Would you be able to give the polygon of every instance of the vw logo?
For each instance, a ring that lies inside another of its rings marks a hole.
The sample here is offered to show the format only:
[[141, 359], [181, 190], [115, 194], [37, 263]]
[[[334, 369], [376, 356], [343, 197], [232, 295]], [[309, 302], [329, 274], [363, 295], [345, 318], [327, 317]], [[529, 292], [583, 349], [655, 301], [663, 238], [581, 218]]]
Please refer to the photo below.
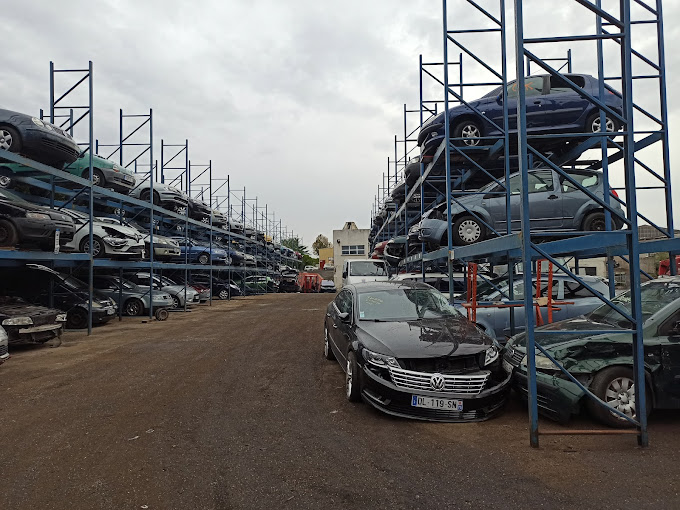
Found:
[[436, 391], [440, 391], [444, 389], [445, 385], [445, 380], [444, 378], [441, 374], [437, 373], [431, 377], [430, 381], [430, 385], [432, 389]]

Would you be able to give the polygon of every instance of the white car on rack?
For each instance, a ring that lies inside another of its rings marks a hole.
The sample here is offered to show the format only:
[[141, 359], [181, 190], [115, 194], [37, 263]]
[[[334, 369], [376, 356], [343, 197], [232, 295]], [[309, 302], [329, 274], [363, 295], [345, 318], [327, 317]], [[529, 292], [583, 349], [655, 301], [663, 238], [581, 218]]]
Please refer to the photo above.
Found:
[[[143, 258], [145, 246], [142, 234], [136, 230], [122, 225], [118, 225], [102, 222], [96, 218], [93, 222], [93, 244], [92, 253], [95, 258], [108, 257]], [[65, 249], [86, 253], [90, 252], [89, 239], [89, 216], [78, 211], [63, 209], [59, 211], [70, 216], [74, 222], [76, 231], [72, 240], [64, 245]]]

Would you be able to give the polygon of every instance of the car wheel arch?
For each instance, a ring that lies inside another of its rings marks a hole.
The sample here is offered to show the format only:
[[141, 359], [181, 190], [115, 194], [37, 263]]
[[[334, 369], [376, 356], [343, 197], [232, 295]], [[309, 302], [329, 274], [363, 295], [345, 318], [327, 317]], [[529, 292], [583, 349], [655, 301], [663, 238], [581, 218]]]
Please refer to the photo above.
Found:
[[454, 117], [449, 121], [450, 133], [458, 125], [463, 122], [468, 121], [473, 121], [478, 124], [481, 129], [483, 135], [484, 135], [486, 128], [484, 120], [484, 117], [477, 114], [474, 111], [470, 110]]
[[[627, 360], [625, 359], [617, 359], [610, 363], [600, 363], [599, 367], [591, 372], [590, 379], [587, 387], [590, 391], [592, 383], [597, 375], [604, 370], [611, 368], [623, 368], [633, 370], [633, 363], [632, 359]], [[654, 369], [645, 362], [645, 380], [647, 388], [646, 397], [652, 396], [652, 407], [656, 406], [656, 395], [653, 382], [653, 374], [658, 368]]]

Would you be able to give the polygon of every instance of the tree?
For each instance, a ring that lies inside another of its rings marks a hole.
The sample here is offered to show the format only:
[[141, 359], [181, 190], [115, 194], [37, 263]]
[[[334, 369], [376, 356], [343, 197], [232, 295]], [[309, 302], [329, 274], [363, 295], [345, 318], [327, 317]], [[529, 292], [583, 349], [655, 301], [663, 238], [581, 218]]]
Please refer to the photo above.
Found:
[[312, 243], [313, 252], [318, 255], [320, 249], [327, 248], [331, 245], [327, 237], [322, 234], [319, 234], [313, 244]]
[[298, 237], [294, 237], [286, 239], [281, 241], [281, 244], [287, 247], [304, 255], [308, 253], [308, 247], [302, 245]]

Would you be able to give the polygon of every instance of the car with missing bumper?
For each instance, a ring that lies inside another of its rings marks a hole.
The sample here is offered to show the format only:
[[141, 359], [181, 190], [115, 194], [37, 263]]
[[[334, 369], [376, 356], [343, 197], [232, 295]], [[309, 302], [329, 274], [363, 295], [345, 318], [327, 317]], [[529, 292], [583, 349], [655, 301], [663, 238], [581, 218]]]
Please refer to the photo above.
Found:
[[[605, 304], [587, 314], [535, 329], [535, 340], [579, 382], [607, 404], [631, 418], [636, 418], [633, 366], [633, 339], [630, 331], [631, 322], [612, 306]], [[640, 289], [643, 320], [643, 334], [647, 413], [655, 409], [680, 409], [680, 276], [654, 280], [644, 283]], [[590, 398], [549, 359], [536, 350], [537, 397], [539, 413], [563, 423], [585, 407], [596, 420], [613, 427], [625, 427], [631, 424]], [[513, 383], [522, 397], [527, 398], [527, 358], [525, 334], [520, 334], [509, 339], [503, 354], [503, 362], [507, 369], [513, 370]], [[628, 314], [631, 310], [631, 295], [629, 290], [614, 298], [612, 303]]]
[[[120, 224], [107, 223], [96, 217], [92, 223], [93, 237], [92, 255], [96, 258], [111, 257], [142, 259], [144, 254], [145, 245], [142, 234], [136, 230]], [[76, 226], [76, 230], [72, 240], [64, 246], [69, 249], [86, 253], [90, 253], [90, 239], [89, 235], [90, 221], [87, 214], [74, 210], [61, 209], [61, 211], [71, 217]]]
[[497, 343], [454, 309], [438, 291], [423, 283], [389, 281], [346, 285], [328, 306], [324, 326], [324, 356], [329, 360], [337, 359], [345, 373], [345, 397], [352, 402], [363, 401], [388, 414], [431, 421], [481, 421], [498, 414], [504, 407], [510, 388], [510, 374], [503, 369], [499, 355], [501, 347]]
[[[188, 197], [181, 190], [160, 182], [153, 182], [153, 204], [175, 212], [179, 214], [184, 214], [188, 205]], [[130, 196], [137, 198], [143, 201], [150, 201], [152, 195], [151, 184], [148, 179], [137, 184], [130, 192]]]
[[41, 344], [60, 337], [63, 331], [63, 326], [67, 319], [66, 314], [56, 309], [31, 304], [19, 297], [11, 296], [0, 296], [0, 324], [7, 333], [9, 344]]

